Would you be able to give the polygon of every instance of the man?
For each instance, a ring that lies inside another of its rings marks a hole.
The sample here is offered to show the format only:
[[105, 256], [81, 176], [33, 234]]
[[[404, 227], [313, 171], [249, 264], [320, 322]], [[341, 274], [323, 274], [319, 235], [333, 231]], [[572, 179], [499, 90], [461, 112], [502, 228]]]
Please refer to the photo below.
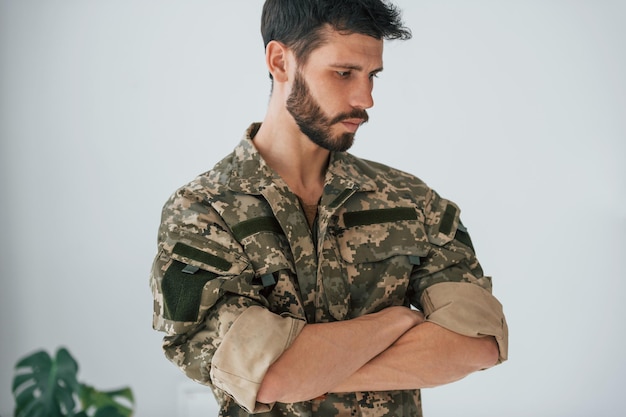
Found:
[[195, 381], [211, 386], [220, 405], [220, 416], [244, 416], [254, 413], [269, 416], [421, 416], [420, 388], [448, 383], [507, 359], [507, 328], [500, 304], [491, 294], [491, 279], [483, 275], [468, 235], [459, 218], [459, 208], [411, 175], [377, 163], [361, 160], [347, 153], [359, 126], [368, 120], [367, 109], [373, 106], [372, 91], [374, 78], [382, 69], [383, 40], [410, 38], [410, 32], [402, 25], [396, 8], [379, 0], [267, 0], [263, 8], [262, 31], [266, 47], [266, 62], [272, 81], [272, 93], [264, 122], [252, 124], [233, 153], [175, 193], [165, 205], [151, 281], [155, 299], [154, 328], [165, 332], [164, 345], [165, 355]]

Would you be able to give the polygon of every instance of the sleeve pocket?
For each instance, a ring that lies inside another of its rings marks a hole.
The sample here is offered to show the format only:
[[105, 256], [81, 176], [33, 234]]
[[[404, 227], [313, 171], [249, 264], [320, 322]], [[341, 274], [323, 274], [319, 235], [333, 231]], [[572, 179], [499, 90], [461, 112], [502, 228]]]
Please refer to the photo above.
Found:
[[219, 282], [215, 288], [208, 288], [207, 284], [211, 282], [220, 276], [229, 275], [238, 275], [245, 269], [246, 263], [235, 254], [224, 251], [219, 251], [208, 248], [201, 250], [179, 242], [174, 247], [171, 254], [171, 262], [164, 274], [161, 284], [163, 297], [164, 319], [176, 322], [192, 323], [200, 321], [200, 313], [202, 304], [206, 308], [214, 304], [218, 297]]

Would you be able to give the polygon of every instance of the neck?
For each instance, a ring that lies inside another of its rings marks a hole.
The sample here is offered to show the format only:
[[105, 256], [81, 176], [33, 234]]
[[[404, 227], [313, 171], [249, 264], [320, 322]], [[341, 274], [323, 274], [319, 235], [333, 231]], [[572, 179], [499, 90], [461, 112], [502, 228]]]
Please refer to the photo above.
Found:
[[301, 132], [293, 120], [275, 120], [267, 116], [254, 139], [254, 143], [259, 152], [266, 162], [287, 184], [292, 191], [306, 204], [317, 204], [322, 194], [325, 175], [329, 159], [330, 152], [315, 144]]

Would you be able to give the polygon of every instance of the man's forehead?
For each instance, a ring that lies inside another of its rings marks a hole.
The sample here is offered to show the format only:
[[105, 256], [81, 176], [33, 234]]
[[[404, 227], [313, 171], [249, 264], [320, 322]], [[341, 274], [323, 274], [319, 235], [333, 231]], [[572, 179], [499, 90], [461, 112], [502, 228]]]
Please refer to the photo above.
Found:
[[311, 55], [317, 55], [317, 59], [325, 58], [334, 65], [340, 65], [346, 67], [371, 71], [375, 68], [382, 69], [383, 41], [370, 36], [357, 33], [345, 33], [332, 31], [325, 36], [325, 42], [313, 51]]

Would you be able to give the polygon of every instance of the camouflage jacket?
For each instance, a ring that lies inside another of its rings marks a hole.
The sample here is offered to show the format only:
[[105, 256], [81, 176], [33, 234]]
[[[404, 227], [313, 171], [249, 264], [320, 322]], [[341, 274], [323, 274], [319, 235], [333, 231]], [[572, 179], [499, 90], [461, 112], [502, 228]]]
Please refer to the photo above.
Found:
[[331, 394], [322, 398], [294, 404], [260, 404], [255, 401], [259, 385], [267, 368], [294, 340], [305, 323], [319, 323], [350, 319], [396, 305], [413, 306], [424, 311], [427, 319], [460, 333], [472, 336], [493, 335], [499, 343], [501, 361], [507, 358], [507, 329], [500, 305], [491, 295], [491, 278], [484, 276], [465, 228], [460, 223], [458, 206], [440, 196], [415, 177], [380, 164], [359, 159], [347, 153], [332, 153], [316, 222], [311, 231], [298, 199], [267, 165], [251, 142], [258, 125], [252, 125], [237, 148], [208, 172], [176, 191], [164, 206], [158, 240], [158, 252], [153, 265], [150, 283], [155, 297], [153, 327], [166, 333], [163, 346], [167, 357], [193, 379], [211, 387], [221, 407], [221, 416], [246, 416], [253, 412], [263, 416], [421, 416], [420, 390]]

